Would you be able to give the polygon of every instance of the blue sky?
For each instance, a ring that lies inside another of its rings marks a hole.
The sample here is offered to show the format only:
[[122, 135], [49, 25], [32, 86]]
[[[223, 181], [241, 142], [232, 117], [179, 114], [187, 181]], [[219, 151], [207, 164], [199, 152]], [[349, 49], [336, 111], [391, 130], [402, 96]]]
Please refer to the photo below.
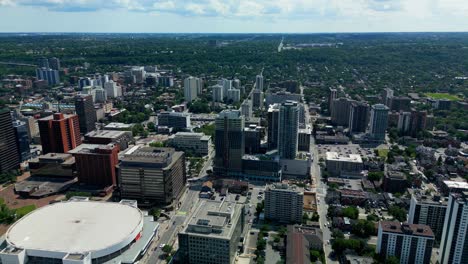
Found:
[[268, 32], [379, 32], [396, 31], [400, 32], [423, 31], [468, 31], [468, 0], [0, 0], [0, 32], [170, 32], [224, 32], [233, 33]]

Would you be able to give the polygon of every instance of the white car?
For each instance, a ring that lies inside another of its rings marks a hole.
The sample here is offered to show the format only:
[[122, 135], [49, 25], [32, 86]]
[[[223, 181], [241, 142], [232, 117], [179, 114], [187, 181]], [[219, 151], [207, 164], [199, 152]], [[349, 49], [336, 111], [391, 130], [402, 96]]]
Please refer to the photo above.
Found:
[[159, 248], [163, 248], [166, 244], [161, 244], [160, 243]]

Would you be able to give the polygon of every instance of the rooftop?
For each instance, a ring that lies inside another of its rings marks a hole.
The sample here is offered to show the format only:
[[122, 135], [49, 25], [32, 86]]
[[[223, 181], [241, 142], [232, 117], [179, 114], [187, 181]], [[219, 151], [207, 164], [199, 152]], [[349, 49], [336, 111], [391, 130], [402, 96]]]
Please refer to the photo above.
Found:
[[431, 237], [434, 238], [434, 235], [430, 227], [426, 225], [416, 224], [410, 224], [397, 222], [387, 221], [382, 221], [378, 224], [380, 229], [381, 227], [383, 232], [398, 234], [410, 235], [417, 236]]
[[133, 124], [129, 124], [113, 122], [105, 126], [105, 128], [112, 128], [117, 129], [115, 128], [124, 129], [129, 129], [133, 127]]
[[67, 152], [70, 154], [87, 153], [94, 153], [96, 149], [103, 150], [111, 150], [116, 146], [113, 144], [109, 144], [105, 145], [101, 144], [82, 144]]
[[235, 223], [231, 222], [236, 219], [241, 212], [242, 205], [235, 202], [221, 201], [203, 200], [194, 213], [187, 226], [181, 233], [195, 233], [199, 235], [212, 236], [224, 238], [230, 238], [235, 228]]
[[6, 235], [6, 238], [9, 244], [19, 248], [77, 254], [89, 252], [98, 252], [109, 248], [128, 239], [134, 239], [133, 235], [141, 226], [143, 222], [143, 213], [137, 208], [123, 204], [108, 202], [75, 201], [55, 203], [36, 210], [22, 218], [10, 227]]
[[327, 152], [326, 155], [326, 159], [329, 160], [339, 161], [348, 162], [358, 163], [362, 163], [362, 159], [360, 155], [358, 154], [350, 154], [347, 156], [342, 156], [337, 152]]
[[124, 156], [121, 161], [125, 163], [129, 162], [133, 162], [154, 164], [158, 164], [164, 166], [168, 166], [172, 161], [173, 156], [178, 156], [183, 154], [183, 152], [178, 152], [174, 150], [176, 149], [170, 148], [163, 148], [145, 147], [138, 145], [129, 149], [128, 151], [124, 153]]
[[85, 137], [100, 138], [117, 138], [129, 132], [124, 131], [110, 130], [109, 130], [96, 130], [86, 134]]
[[468, 191], [468, 183], [466, 182], [454, 181], [450, 181], [446, 180], [448, 181], [443, 181], [445, 185], [449, 188], [462, 189], [467, 189]]

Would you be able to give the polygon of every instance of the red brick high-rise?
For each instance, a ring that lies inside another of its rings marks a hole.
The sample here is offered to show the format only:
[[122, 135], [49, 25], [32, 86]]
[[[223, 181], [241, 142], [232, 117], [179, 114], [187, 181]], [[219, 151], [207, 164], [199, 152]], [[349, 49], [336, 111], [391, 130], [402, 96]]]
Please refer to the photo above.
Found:
[[88, 144], [84, 144], [69, 152], [71, 154], [75, 157], [76, 171], [77, 169], [79, 183], [84, 185], [102, 188], [112, 186], [116, 186], [116, 166], [118, 162], [119, 145], [112, 143], [106, 145]]
[[38, 120], [41, 142], [42, 146], [43, 154], [52, 153], [50, 152], [59, 153], [66, 153], [70, 150], [74, 149], [82, 143], [80, 133], [78, 115], [65, 115], [61, 113], [56, 113], [51, 116], [46, 117]]

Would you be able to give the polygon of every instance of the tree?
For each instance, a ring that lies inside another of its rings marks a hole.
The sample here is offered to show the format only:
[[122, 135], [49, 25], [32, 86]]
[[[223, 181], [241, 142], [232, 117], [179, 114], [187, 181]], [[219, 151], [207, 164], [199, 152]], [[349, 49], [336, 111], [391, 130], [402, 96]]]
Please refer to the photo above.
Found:
[[377, 181], [377, 182], [381, 180], [383, 178], [384, 174], [383, 172], [379, 171], [377, 172], [369, 172], [368, 175], [368, 180], [373, 181]]
[[336, 229], [333, 229], [332, 233], [332, 237], [336, 239], [344, 238], [344, 235], [342, 231], [338, 229], [334, 228]]
[[357, 219], [359, 215], [359, 211], [356, 207], [352, 206], [351, 206], [344, 208], [342, 211], [344, 217], [347, 217], [353, 219]]
[[309, 259], [313, 262], [315, 262], [319, 260], [321, 255], [319, 251], [315, 250], [310, 250], [310, 258], [312, 259]]
[[387, 264], [400, 264], [400, 260], [397, 257], [393, 256], [389, 256], [391, 257], [387, 257], [384, 263]]
[[147, 125], [147, 127], [149, 131], [154, 132], [156, 131], [155, 126], [156, 125], [152, 122], [148, 122]]
[[359, 237], [364, 238], [366, 238], [374, 234], [375, 232], [375, 225], [373, 222], [365, 220], [358, 220], [357, 222], [353, 224], [352, 229], [352, 233]]
[[302, 218], [302, 222], [305, 223], [309, 220], [309, 216], [308, 215], [305, 211]]
[[388, 212], [389, 212], [390, 216], [391, 215], [396, 219], [401, 222], [405, 222], [407, 217], [407, 212], [405, 209], [394, 205], [390, 207]]
[[258, 216], [263, 212], [264, 206], [264, 201], [260, 202], [262, 203], [257, 203], [256, 210], [256, 215]]
[[171, 245], [166, 244], [162, 249], [163, 252], [167, 254], [170, 254], [172, 252], [173, 248]]

